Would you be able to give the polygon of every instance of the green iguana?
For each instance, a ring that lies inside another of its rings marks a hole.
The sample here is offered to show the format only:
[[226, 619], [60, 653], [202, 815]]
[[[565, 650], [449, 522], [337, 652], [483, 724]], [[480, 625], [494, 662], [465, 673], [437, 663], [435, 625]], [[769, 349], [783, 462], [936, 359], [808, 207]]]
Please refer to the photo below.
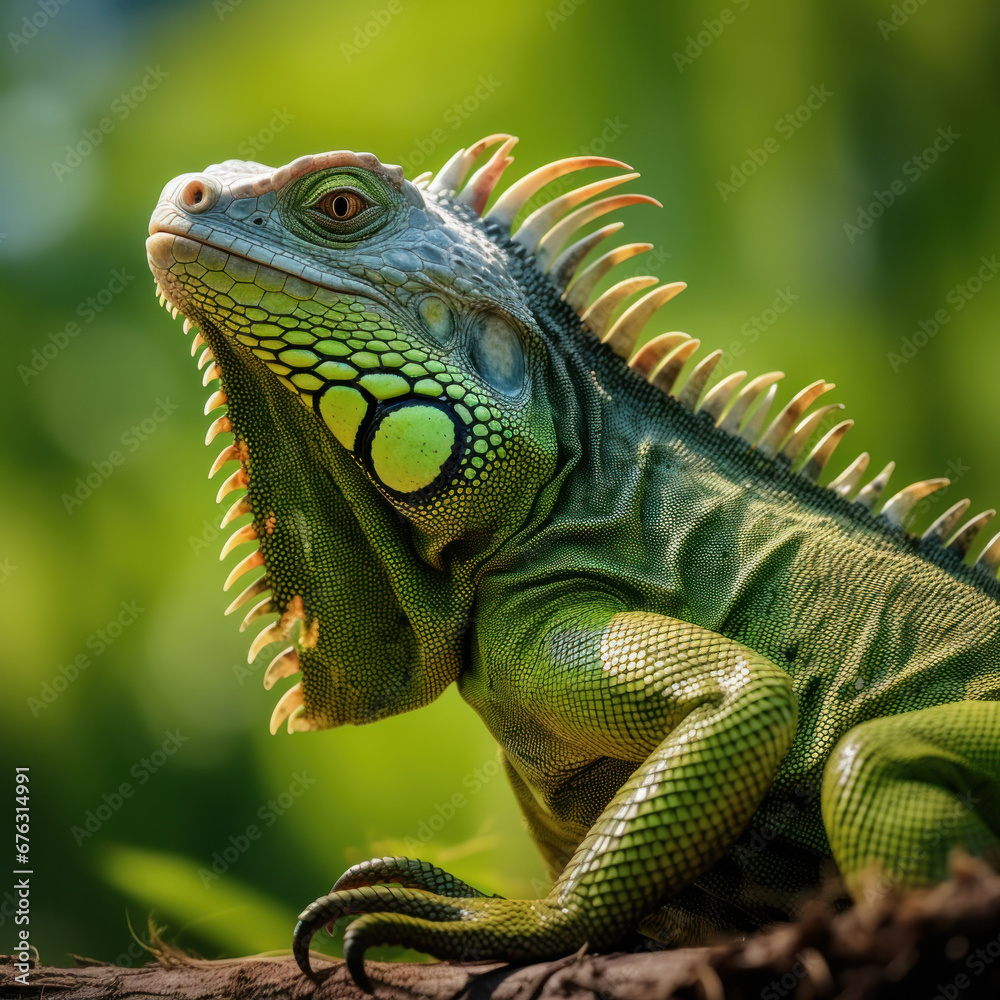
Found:
[[391, 942], [445, 958], [545, 959], [581, 948], [612, 949], [639, 931], [663, 944], [695, 941], [719, 929], [747, 930], [793, 914], [802, 891], [820, 884], [831, 856], [850, 893], [921, 886], [946, 878], [949, 851], [957, 846], [1000, 864], [1000, 533], [971, 566], [962, 560], [993, 510], [965, 521], [967, 499], [950, 507], [918, 538], [904, 530], [916, 504], [948, 480], [918, 481], [881, 503], [893, 463], [865, 484], [867, 453], [822, 487], [817, 482], [851, 422], [844, 419], [813, 443], [835, 406], [812, 406], [832, 385], [815, 381], [774, 413], [778, 372], [708, 381], [721, 351], [694, 362], [699, 340], [668, 332], [635, 347], [650, 316], [685, 286], [633, 275], [592, 297], [609, 270], [651, 246], [633, 242], [587, 260], [620, 223], [577, 233], [608, 212], [654, 199], [608, 191], [638, 175], [622, 171], [576, 188], [546, 186], [581, 168], [631, 168], [599, 155], [565, 158], [522, 176], [488, 206], [516, 139], [496, 134], [457, 152], [438, 173], [409, 180], [370, 154], [341, 151], [304, 156], [279, 169], [233, 160], [170, 181], [153, 212], [146, 249], [162, 304], [198, 328], [206, 381], [221, 380], [205, 411], [226, 407], [207, 435], [233, 434], [211, 471], [239, 462], [218, 496], [245, 489], [222, 523], [250, 515], [222, 549], [257, 542], [225, 584], [260, 566], [265, 571], [228, 609], [258, 598], [243, 623], [277, 615], [250, 645], [251, 661], [268, 643], [290, 643], [266, 669], [265, 687], [302, 672], [278, 702], [270, 723], [293, 732], [364, 723], [427, 704], [453, 682], [499, 742], [503, 765], [555, 883], [542, 900], [489, 897], [424, 861], [389, 856], [353, 866], [299, 917], [293, 953], [307, 973], [313, 931], [351, 914], [343, 948], [353, 976], [365, 986], [364, 949]]

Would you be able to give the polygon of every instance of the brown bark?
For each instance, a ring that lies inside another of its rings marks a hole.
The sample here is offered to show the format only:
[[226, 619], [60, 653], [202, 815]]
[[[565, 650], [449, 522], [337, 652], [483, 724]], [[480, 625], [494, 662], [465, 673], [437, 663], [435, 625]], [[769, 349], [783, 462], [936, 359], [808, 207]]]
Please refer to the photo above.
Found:
[[[397, 1000], [665, 1000], [696, 997], [717, 1000], [784, 1000], [790, 998], [971, 1000], [1000, 998], [1000, 876], [968, 858], [955, 865], [954, 880], [925, 894], [835, 916], [819, 904], [809, 907], [800, 923], [777, 926], [745, 940], [710, 947], [596, 956], [582, 954], [554, 962], [518, 967], [494, 964], [436, 964], [368, 963], [377, 996]], [[253, 958], [203, 962], [154, 942], [159, 961], [136, 969], [89, 963], [75, 970], [39, 966], [28, 973], [28, 984], [17, 983], [10, 959], [0, 964], [0, 998], [58, 997], [62, 1000], [149, 1000], [166, 996], [197, 1000], [285, 997], [322, 1000], [363, 1000], [342, 962], [315, 957], [317, 983], [304, 978], [290, 958]]]

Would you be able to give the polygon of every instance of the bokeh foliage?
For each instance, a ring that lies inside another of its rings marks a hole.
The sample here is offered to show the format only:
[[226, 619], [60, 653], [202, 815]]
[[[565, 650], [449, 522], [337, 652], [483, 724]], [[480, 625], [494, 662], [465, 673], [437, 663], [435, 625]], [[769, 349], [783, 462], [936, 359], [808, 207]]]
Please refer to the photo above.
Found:
[[[323, 3], [229, 0], [177, 3], [71, 0], [46, 20], [37, 1], [4, 5], [0, 107], [0, 321], [3, 339], [0, 454], [0, 616], [2, 789], [16, 764], [31, 765], [33, 797], [33, 941], [48, 962], [65, 963], [68, 952], [134, 962], [142, 955], [128, 934], [151, 913], [207, 956], [287, 947], [292, 917], [350, 862], [413, 848], [481, 887], [507, 895], [538, 893], [542, 874], [482, 726], [452, 690], [431, 708], [367, 728], [271, 739], [265, 725], [275, 698], [260, 687], [262, 664], [244, 666], [248, 638], [222, 617], [219, 515], [205, 473], [203, 391], [178, 325], [155, 306], [142, 248], [148, 216], [163, 183], [176, 174], [235, 156], [279, 164], [305, 152], [352, 147], [409, 166], [410, 177], [489, 131], [520, 134], [518, 171], [583, 149], [617, 156], [643, 170], [642, 184], [665, 208], [629, 208], [627, 236], [657, 244], [652, 273], [690, 283], [650, 330], [683, 329], [730, 351], [729, 369], [786, 370], [788, 392], [823, 374], [858, 422], [835, 467], [863, 449], [899, 465], [895, 483], [941, 474], [962, 478], [946, 496], [970, 495], [979, 509], [998, 499], [998, 280], [967, 298], [954, 291], [1000, 250], [998, 9], [996, 5], [842, 0], [796, 5], [747, 0], [679, 5], [571, 0], [473, 5], [442, 0]], [[906, 189], [853, 239], [844, 228], [897, 179]], [[104, 121], [100, 143], [76, 165], [68, 152]], [[99, 484], [81, 504], [66, 504], [78, 480], [96, 472]], [[949, 316], [933, 337], [914, 336], [940, 308]], [[954, 137], [932, 162], [922, 153], [942, 133]], [[795, 301], [781, 316], [766, 313], [781, 291]], [[10, 950], [14, 927], [4, 916], [2, 950]], [[87, 813], [106, 817], [92, 833]], [[204, 878], [218, 854], [219, 878]]]

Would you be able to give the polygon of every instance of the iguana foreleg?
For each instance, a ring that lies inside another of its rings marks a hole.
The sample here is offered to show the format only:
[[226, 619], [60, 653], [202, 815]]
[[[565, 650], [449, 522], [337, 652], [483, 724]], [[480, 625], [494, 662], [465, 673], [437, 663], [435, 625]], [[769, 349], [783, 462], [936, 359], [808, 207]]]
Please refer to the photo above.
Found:
[[1000, 864], [1000, 702], [972, 701], [946, 704], [868, 721], [853, 728], [841, 739], [825, 767], [821, 807], [834, 857], [852, 895], [859, 900], [873, 893], [930, 885], [948, 878], [948, 855], [955, 846]]
[[[579, 607], [573, 611], [573, 640], [565, 643], [566, 628], [544, 645], [527, 676], [548, 693], [544, 724], [563, 733], [564, 753], [577, 755], [572, 765], [567, 759], [565, 788], [540, 793], [543, 800], [564, 802], [570, 813], [580, 811], [573, 794], [593, 797], [593, 789], [574, 778], [604, 757], [648, 746], [648, 756], [610, 797], [548, 895], [540, 900], [447, 896], [414, 889], [375, 885], [336, 891], [315, 901], [301, 916], [295, 935], [295, 956], [308, 972], [308, 943], [316, 928], [347, 914], [366, 914], [347, 927], [344, 954], [353, 973], [363, 983], [363, 952], [372, 944], [399, 944], [450, 959], [538, 960], [567, 954], [587, 943], [598, 950], [614, 947], [652, 908], [708, 869], [732, 844], [765, 794], [794, 735], [795, 703], [788, 676], [760, 655], [705, 629], [655, 614], [598, 612], [592, 627], [581, 625]], [[417, 862], [395, 859], [378, 877], [407, 881]], [[514, 741], [504, 749], [515, 762], [529, 749]]]

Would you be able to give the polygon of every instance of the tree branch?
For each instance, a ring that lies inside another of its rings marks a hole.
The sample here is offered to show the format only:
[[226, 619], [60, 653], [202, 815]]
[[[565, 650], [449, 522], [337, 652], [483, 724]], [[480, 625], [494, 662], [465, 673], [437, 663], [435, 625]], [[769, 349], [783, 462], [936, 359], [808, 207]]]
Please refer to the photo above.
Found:
[[[515, 967], [493, 963], [368, 963], [377, 996], [392, 1000], [666, 1000], [673, 998], [782, 1000], [793, 997], [910, 1000], [916, 997], [975, 1000], [1000, 997], [1000, 877], [983, 864], [964, 857], [954, 862], [953, 881], [900, 902], [889, 898], [835, 917], [824, 904], [809, 904], [800, 923], [779, 925], [744, 940], [709, 947], [596, 956], [581, 954], [554, 962]], [[44, 996], [70, 1000], [158, 1000], [166, 996], [189, 1000], [266, 1000], [289, 997], [304, 1000], [364, 1000], [342, 962], [314, 954], [317, 983], [304, 978], [290, 958], [255, 957], [217, 961], [199, 960], [154, 940], [157, 962], [137, 969], [91, 963], [76, 969], [36, 967], [19, 983], [10, 957], [0, 963], [0, 997], [27, 1000]]]

